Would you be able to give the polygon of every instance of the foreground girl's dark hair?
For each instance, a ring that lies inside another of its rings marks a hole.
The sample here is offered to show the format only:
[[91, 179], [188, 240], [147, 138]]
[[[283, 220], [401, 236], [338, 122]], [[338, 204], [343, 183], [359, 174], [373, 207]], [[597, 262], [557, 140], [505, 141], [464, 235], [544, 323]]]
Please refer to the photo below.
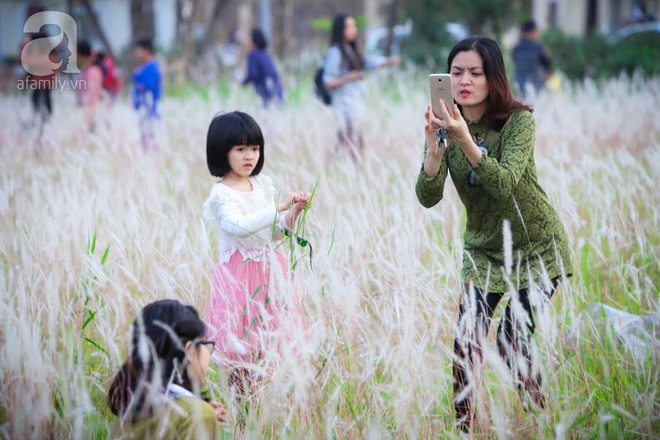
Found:
[[155, 387], [160, 391], [170, 383], [175, 383], [193, 392], [193, 388], [184, 364], [185, 352], [185, 344], [205, 335], [206, 327], [195, 308], [181, 303], [175, 300], [160, 300], [152, 303], [144, 307], [133, 324], [131, 354], [115, 377], [108, 391], [108, 405], [112, 412], [119, 416], [127, 416], [132, 419], [150, 411], [150, 406], [147, 402], [150, 387]]
[[253, 28], [251, 31], [251, 39], [254, 44], [258, 49], [264, 50], [268, 47], [268, 42], [264, 33], [260, 28]]
[[457, 43], [449, 53], [447, 61], [447, 71], [450, 72], [453, 60], [458, 53], [472, 50], [478, 53], [482, 59], [484, 72], [488, 85], [489, 91], [486, 109], [482, 119], [487, 125], [499, 131], [511, 114], [517, 111], [526, 110], [532, 111], [531, 107], [522, 103], [514, 98], [510, 86], [506, 71], [502, 54], [498, 44], [490, 38], [477, 36], [467, 38]]
[[234, 112], [219, 114], [214, 117], [210, 124], [207, 135], [207, 143], [206, 148], [208, 169], [213, 176], [222, 177], [231, 170], [228, 159], [229, 152], [235, 145], [258, 145], [260, 148], [260, 155], [256, 165], [251, 174], [252, 175], [257, 175], [261, 172], [264, 162], [264, 138], [261, 129], [255, 120], [249, 115], [243, 112], [235, 111]]

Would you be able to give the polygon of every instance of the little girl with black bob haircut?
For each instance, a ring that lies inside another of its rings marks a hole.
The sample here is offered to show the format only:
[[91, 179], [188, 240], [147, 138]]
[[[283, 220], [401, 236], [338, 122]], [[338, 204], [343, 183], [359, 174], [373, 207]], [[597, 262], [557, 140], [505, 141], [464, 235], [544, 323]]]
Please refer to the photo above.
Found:
[[254, 384], [253, 376], [245, 366], [259, 362], [266, 349], [277, 345], [273, 338], [281, 327], [284, 317], [291, 322], [300, 321], [302, 314], [298, 300], [289, 285], [286, 259], [277, 243], [285, 232], [294, 230], [300, 213], [308, 206], [311, 194], [304, 192], [290, 193], [277, 202], [275, 187], [271, 178], [260, 174], [264, 164], [264, 139], [261, 129], [252, 117], [239, 111], [215, 115], [210, 124], [207, 137], [207, 162], [210, 173], [219, 179], [212, 187], [210, 194], [203, 206], [203, 215], [205, 220], [216, 225], [219, 231], [219, 260], [214, 272], [207, 316], [213, 338], [223, 359], [230, 367], [229, 385], [240, 395], [245, 395], [248, 387]]
[[194, 307], [172, 300], [160, 300], [145, 306], [133, 324], [131, 354], [113, 380], [108, 393], [108, 405], [111, 411], [120, 418], [121, 431], [135, 438], [160, 438], [203, 439], [216, 437], [219, 429], [218, 421], [223, 423], [226, 411], [221, 404], [208, 401], [200, 397], [200, 391], [209, 365], [210, 355], [214, 347], [213, 341], [205, 339], [206, 327]]

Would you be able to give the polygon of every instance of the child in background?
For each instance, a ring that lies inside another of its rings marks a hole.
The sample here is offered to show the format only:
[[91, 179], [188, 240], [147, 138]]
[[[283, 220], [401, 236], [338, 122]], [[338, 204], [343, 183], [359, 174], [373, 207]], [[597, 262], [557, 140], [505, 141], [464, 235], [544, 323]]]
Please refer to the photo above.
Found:
[[281, 249], [272, 244], [294, 228], [299, 215], [308, 205], [310, 194], [305, 192], [290, 193], [277, 204], [273, 181], [260, 173], [264, 164], [264, 139], [260, 128], [254, 119], [247, 114], [236, 111], [215, 116], [210, 124], [207, 137], [207, 163], [210, 173], [220, 179], [213, 186], [209, 197], [203, 205], [204, 219], [218, 226], [220, 232], [219, 247], [220, 257], [214, 273], [211, 297], [208, 305], [207, 320], [212, 329], [212, 335], [221, 354], [231, 367], [229, 386], [235, 388], [237, 394], [245, 396], [254, 382], [253, 375], [243, 366], [257, 363], [267, 348], [273, 346], [272, 337], [281, 326], [281, 319], [294, 320], [302, 317], [299, 302], [294, 293], [286, 284], [288, 270], [286, 260]]
[[133, 83], [132, 96], [134, 107], [138, 111], [142, 145], [145, 150], [156, 149], [157, 147], [154, 135], [154, 126], [155, 120], [159, 118], [158, 109], [158, 103], [161, 97], [162, 83], [160, 67], [154, 57], [153, 45], [149, 39], [138, 40], [135, 46], [135, 55], [141, 64], [133, 73]]
[[256, 92], [260, 97], [264, 106], [267, 107], [273, 100], [277, 103], [282, 103], [283, 99], [283, 91], [278, 72], [271, 56], [267, 50], [268, 43], [264, 34], [259, 28], [254, 28], [251, 32], [248, 44], [247, 67], [246, 75], [243, 81], [243, 85], [253, 84]]
[[131, 356], [123, 365], [113, 380], [108, 393], [108, 405], [111, 411], [120, 418], [119, 429], [125, 438], [200, 439], [213, 439], [219, 436], [219, 422], [225, 422], [226, 410], [221, 404], [207, 401], [201, 397], [200, 391], [207, 372], [214, 342], [205, 339], [206, 327], [194, 308], [174, 300], [160, 300], [145, 306], [133, 324]]
[[103, 73], [101, 69], [95, 62], [95, 56], [90, 45], [87, 41], [80, 41], [77, 46], [77, 52], [79, 65], [81, 70], [80, 79], [84, 82], [85, 86], [78, 89], [78, 100], [80, 105], [86, 109], [85, 123], [86, 130], [93, 131], [94, 127], [94, 121], [97, 107], [102, 98], [103, 84]]

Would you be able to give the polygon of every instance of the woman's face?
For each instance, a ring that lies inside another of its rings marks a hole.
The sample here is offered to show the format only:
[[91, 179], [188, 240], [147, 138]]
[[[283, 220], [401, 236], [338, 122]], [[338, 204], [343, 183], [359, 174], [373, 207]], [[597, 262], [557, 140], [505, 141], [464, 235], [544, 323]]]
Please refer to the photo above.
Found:
[[484, 72], [482, 58], [475, 50], [470, 50], [457, 53], [452, 61], [450, 69], [452, 90], [452, 94], [455, 101], [464, 108], [475, 109], [485, 108], [487, 104], [486, 100], [489, 94], [489, 88], [486, 76]]
[[358, 33], [356, 22], [354, 18], [349, 16], [350, 17], [346, 17], [344, 24], [344, 38], [346, 42], [351, 43], [356, 41]]

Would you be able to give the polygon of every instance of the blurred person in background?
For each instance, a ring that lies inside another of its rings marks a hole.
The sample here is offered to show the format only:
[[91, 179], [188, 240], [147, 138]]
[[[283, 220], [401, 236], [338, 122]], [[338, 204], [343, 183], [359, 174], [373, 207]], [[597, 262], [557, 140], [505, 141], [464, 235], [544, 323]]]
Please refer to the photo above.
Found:
[[515, 69], [515, 82], [520, 96], [525, 97], [527, 92], [527, 88], [530, 87], [537, 93], [543, 89], [547, 80], [552, 76], [553, 69], [551, 59], [546, 49], [538, 40], [538, 30], [535, 21], [530, 19], [524, 22], [521, 27], [521, 37], [518, 43], [514, 47], [512, 51], [512, 56]]
[[267, 50], [268, 42], [262, 30], [258, 28], [253, 28], [248, 41], [247, 71], [242, 83], [244, 85], [253, 84], [256, 92], [261, 99], [264, 107], [268, 107], [271, 102], [279, 103], [283, 103], [283, 90], [278, 73], [272, 58]]
[[[447, 63], [455, 105], [446, 106], [441, 99], [442, 114], [436, 115], [429, 104], [426, 109], [424, 159], [415, 188], [418, 199], [424, 207], [430, 208], [441, 201], [446, 180], [449, 173], [467, 214], [461, 277], [463, 284], [454, 348], [453, 370], [455, 416], [461, 430], [471, 430], [474, 418], [472, 395], [477, 383], [485, 340], [496, 307], [507, 293], [511, 294], [497, 331], [497, 343], [500, 355], [511, 370], [515, 383], [540, 409], [545, 407], [539, 363], [532, 345], [532, 335], [559, 282], [572, 274], [566, 231], [556, 211], [538, 181], [534, 157], [535, 123], [530, 107], [513, 98], [500, 49], [494, 40], [482, 37], [472, 37], [457, 43], [449, 54]], [[437, 140], [436, 133], [439, 128], [446, 130], [449, 140], [447, 147]]]
[[141, 39], [135, 45], [135, 55], [140, 64], [133, 74], [133, 81], [132, 96], [133, 104], [138, 113], [142, 145], [145, 150], [150, 150], [157, 149], [154, 126], [156, 121], [159, 117], [158, 106], [162, 92], [162, 79], [161, 70], [154, 56], [154, 51], [151, 40], [147, 39]]
[[[53, 108], [52, 109], [51, 91], [55, 88], [56, 76], [56, 72], [43, 76], [38, 76], [27, 72], [25, 78], [27, 89], [31, 90], [31, 100], [34, 113], [43, 121], [47, 120], [52, 114]], [[36, 70], [43, 70], [39, 66], [45, 63], [50, 64], [50, 59], [52, 54], [44, 51], [44, 46], [38, 45], [28, 45], [28, 43], [48, 37], [45, 33], [40, 33], [29, 35], [24, 37], [19, 47], [19, 59], [23, 66], [30, 68], [36, 67]]]
[[77, 46], [78, 58], [79, 65], [81, 72], [79, 86], [77, 89], [79, 103], [86, 111], [85, 123], [88, 130], [93, 132], [95, 113], [98, 105], [102, 98], [103, 84], [103, 74], [101, 68], [95, 63], [96, 57], [87, 41], [80, 41]]
[[[56, 72], [49, 69], [57, 60], [53, 59], [58, 57], [62, 52], [56, 48], [51, 51], [49, 45], [38, 44], [37, 40], [47, 39], [48, 35], [44, 32], [42, 27], [42, 31], [34, 34], [24, 35], [18, 49], [18, 59], [22, 66], [27, 69], [25, 78], [27, 89], [31, 91], [31, 100], [34, 113], [39, 117], [42, 122], [48, 119], [52, 114], [52, 109], [51, 90], [55, 88], [56, 76]], [[27, 7], [26, 21], [35, 14], [44, 12], [46, 10], [41, 6], [31, 5]], [[42, 76], [36, 75], [30, 72], [44, 72], [48, 70], [48, 74]], [[62, 59], [63, 65], [60, 67], [65, 67], [64, 64], [66, 60]]]
[[195, 308], [175, 300], [161, 300], [149, 304], [142, 309], [132, 328], [131, 354], [111, 383], [108, 394], [108, 406], [113, 413], [119, 417], [119, 425], [115, 434], [121, 438], [196, 439], [219, 439], [220, 423], [225, 422], [226, 410], [222, 404], [207, 401], [201, 392], [215, 343], [205, 339], [206, 327]]
[[364, 78], [363, 70], [399, 65], [401, 59], [397, 56], [383, 57], [365, 57], [360, 50], [358, 43], [358, 28], [354, 17], [343, 14], [337, 14], [333, 20], [330, 45], [325, 57], [323, 68], [323, 81], [330, 94], [337, 127], [337, 141], [334, 149], [336, 154], [340, 148], [348, 148], [352, 159], [356, 160], [362, 153], [364, 145], [360, 127], [365, 110], [364, 93], [360, 83]]

